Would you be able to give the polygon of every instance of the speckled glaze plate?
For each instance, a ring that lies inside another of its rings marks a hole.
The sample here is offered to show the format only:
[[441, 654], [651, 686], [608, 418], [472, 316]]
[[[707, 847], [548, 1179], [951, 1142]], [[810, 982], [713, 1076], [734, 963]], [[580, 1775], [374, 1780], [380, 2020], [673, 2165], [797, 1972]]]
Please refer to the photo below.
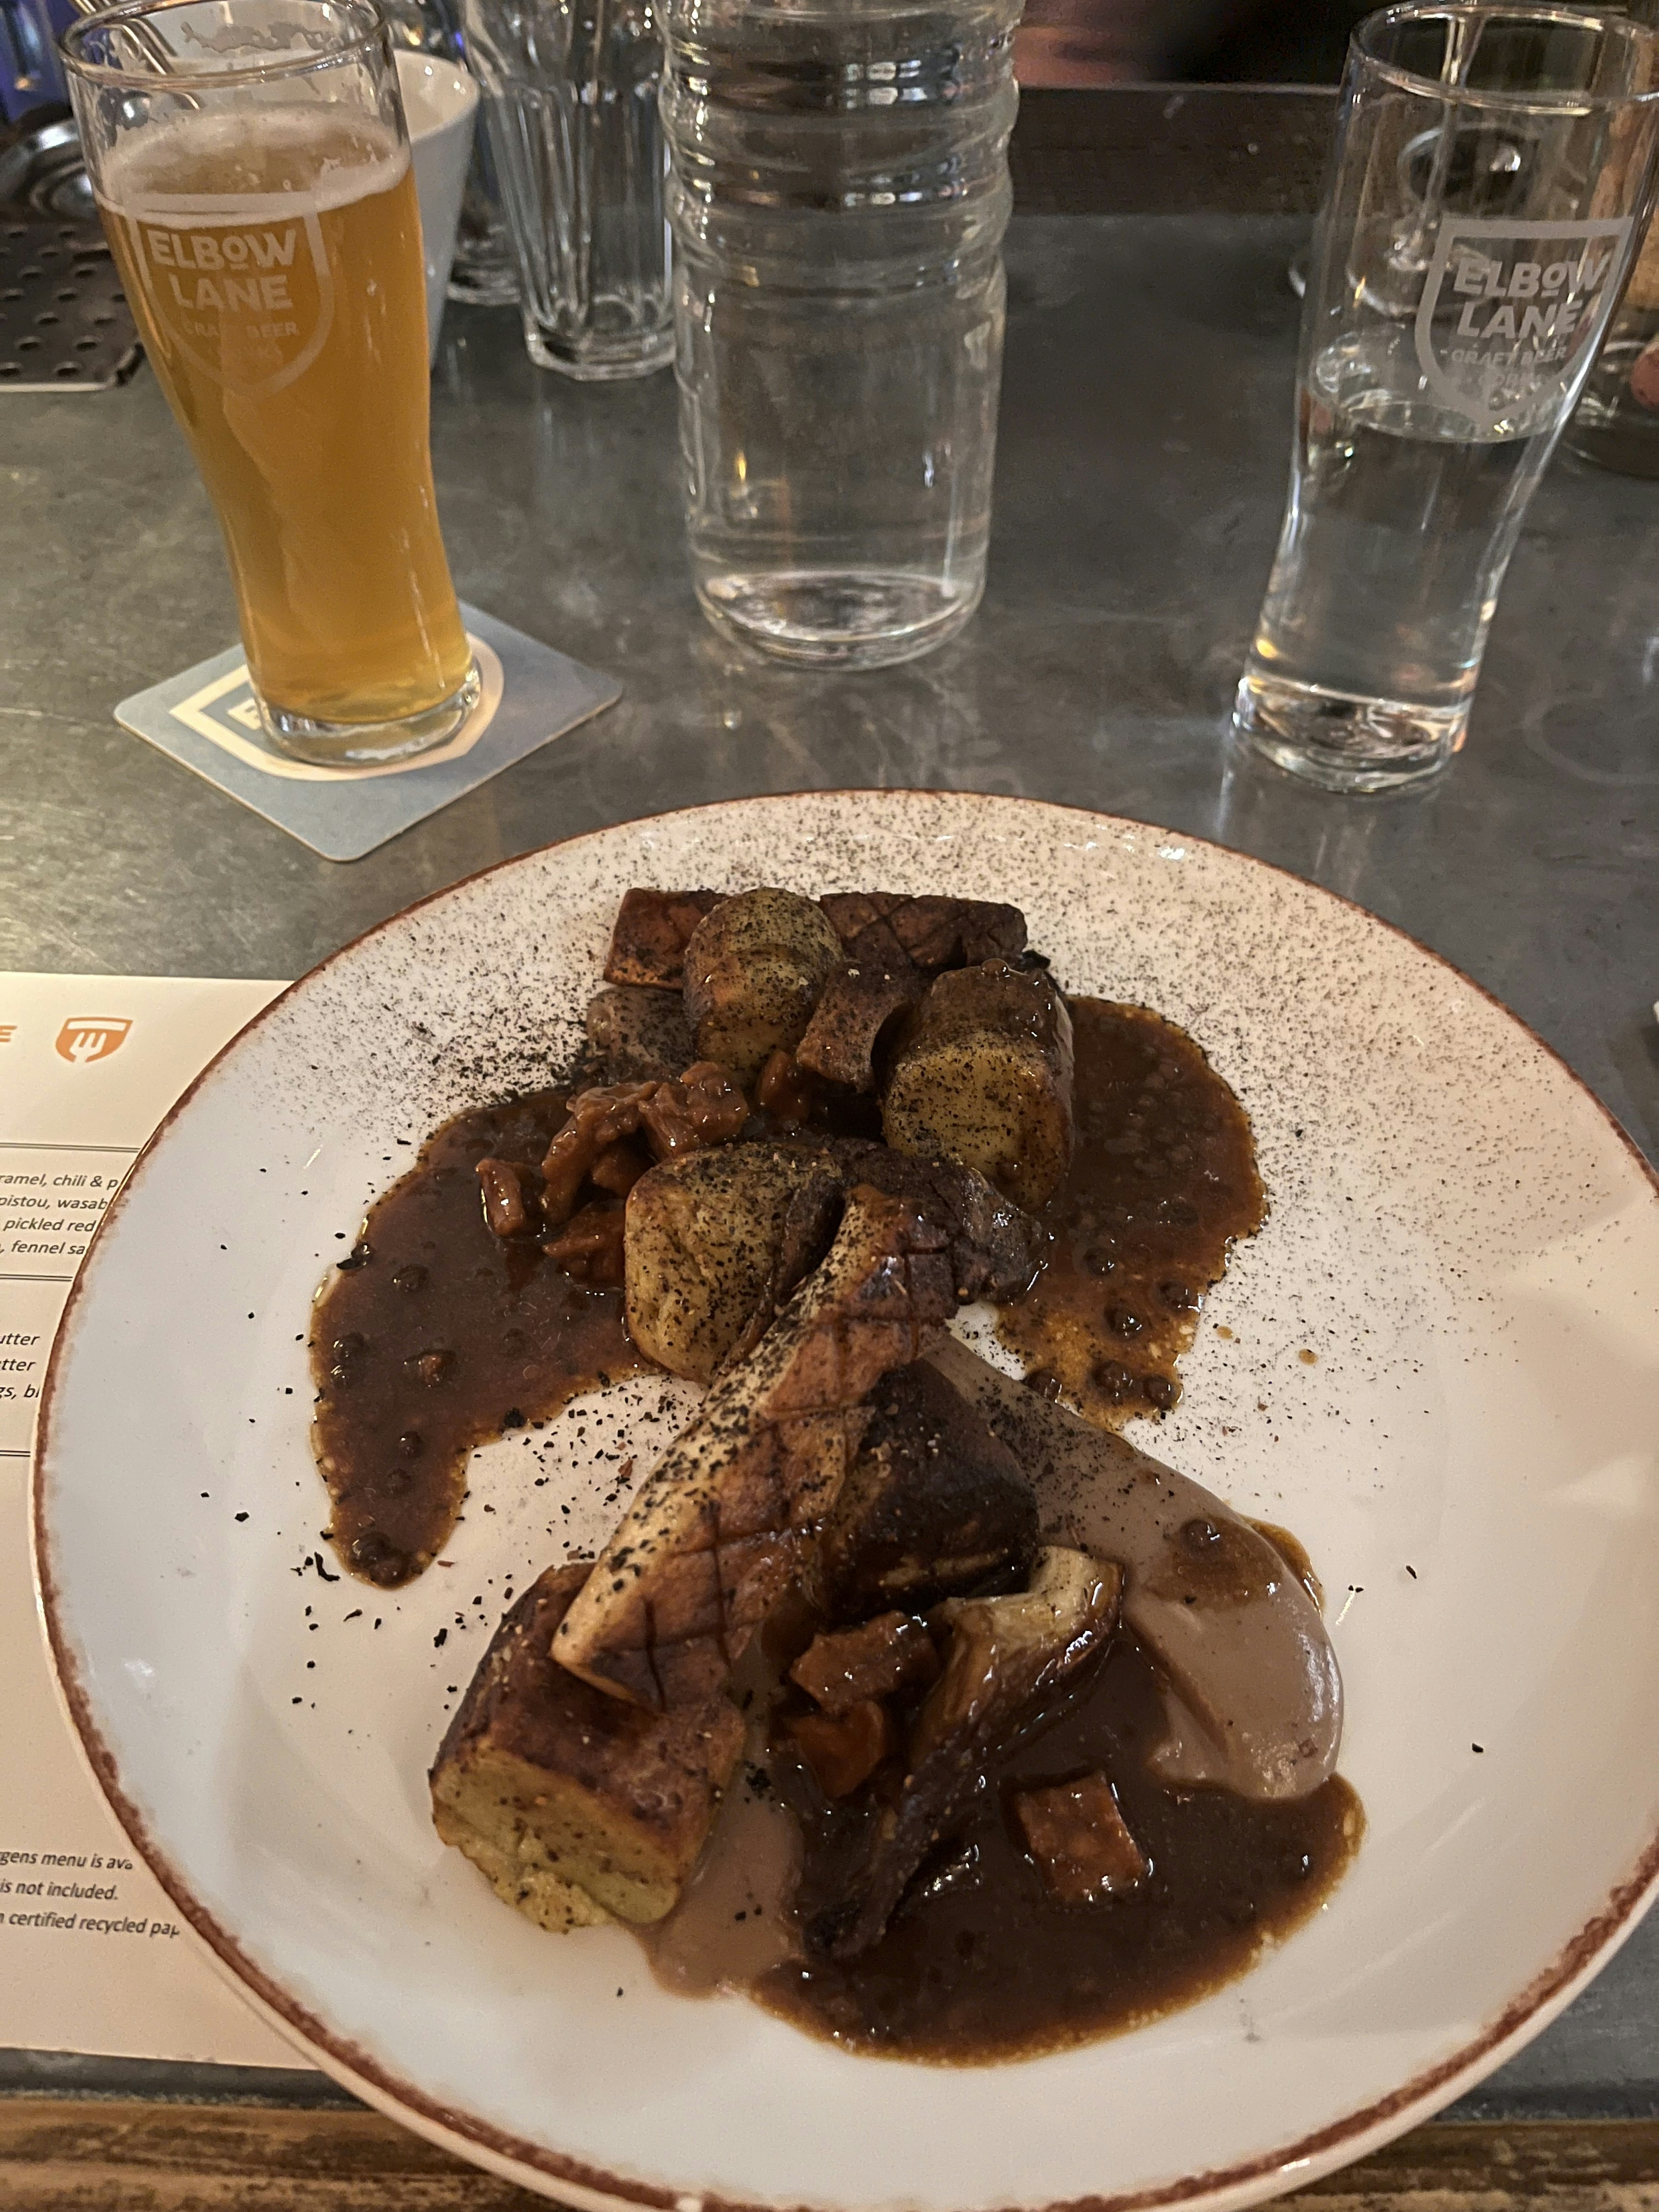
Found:
[[[1249, 2203], [1356, 2157], [1462, 2091], [1546, 2024], [1628, 1932], [1659, 1880], [1659, 1190], [1587, 1091], [1522, 1026], [1456, 972], [1364, 912], [1244, 857], [1120, 819], [1002, 798], [888, 793], [757, 799], [623, 825], [526, 856], [422, 903], [343, 951], [276, 1001], [211, 1066], [139, 1162], [83, 1266], [58, 1342], [41, 1421], [35, 1508], [40, 1586], [69, 1708], [113, 1808], [179, 1906], [255, 2004], [322, 2068], [418, 2130], [532, 2186], [580, 2204], [866, 2209]], [[428, 1128], [464, 1104], [542, 1081], [571, 1051], [620, 894], [635, 882], [744, 887], [764, 880], [809, 890], [890, 886], [1016, 900], [1070, 988], [1152, 1005], [1193, 1031], [1253, 1115], [1273, 1214], [1208, 1302], [1178, 1408], [1140, 1439], [1244, 1510], [1296, 1529], [1322, 1573], [1350, 1705], [1343, 1768], [1364, 1799], [1370, 1830], [1352, 1869], [1316, 1917], [1232, 1986], [1135, 2033], [1032, 2062], [970, 2070], [851, 2058], [739, 2001], [665, 1995], [623, 1932], [550, 1938], [511, 1913], [430, 1828], [424, 1771], [512, 1583], [605, 1528], [616, 1452], [652, 1457], [653, 1387], [592, 1400], [532, 1446], [509, 1437], [474, 1464], [472, 1501], [441, 1565], [395, 1595], [319, 1575], [326, 1504], [307, 1447], [306, 1309], [320, 1276]]]

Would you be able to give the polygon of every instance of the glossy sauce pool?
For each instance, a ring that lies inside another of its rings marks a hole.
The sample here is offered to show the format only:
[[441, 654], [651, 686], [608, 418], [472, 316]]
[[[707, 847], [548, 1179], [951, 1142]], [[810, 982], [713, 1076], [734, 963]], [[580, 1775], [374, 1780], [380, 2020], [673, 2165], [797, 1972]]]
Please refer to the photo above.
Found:
[[[1339, 1776], [1300, 1802], [1260, 1804], [1214, 1788], [1174, 1791], [1152, 1778], [1144, 1762], [1164, 1733], [1158, 1672], [1131, 1635], [1121, 1631], [1073, 1692], [1028, 1725], [1017, 1746], [991, 1759], [975, 1808], [914, 1881], [879, 1943], [851, 1965], [797, 1959], [767, 1967], [749, 1984], [758, 2001], [805, 2028], [859, 2051], [960, 2063], [1008, 2059], [1100, 2037], [1192, 2002], [1248, 1969], [1267, 1942], [1286, 1935], [1317, 1908], [1341, 1876], [1364, 1831], [1358, 1798]], [[1024, 1846], [1012, 1808], [1016, 1792], [1104, 1771], [1151, 1872], [1134, 1891], [1087, 1904], [1057, 1904]], [[803, 1918], [836, 1893], [836, 1874], [878, 1806], [828, 1805], [795, 1759], [779, 1752], [771, 1763], [778, 1791], [799, 1815], [805, 1846], [799, 1895]]]
[[313, 1313], [310, 1350], [314, 1383], [313, 1448], [332, 1503], [331, 1540], [347, 1570], [382, 1587], [394, 1587], [421, 1573], [449, 1538], [464, 1500], [467, 1459], [475, 1447], [507, 1431], [544, 1420], [580, 1392], [646, 1367], [626, 1333], [620, 1291], [592, 1289], [558, 1269], [533, 1239], [500, 1240], [485, 1226], [476, 1167], [487, 1156], [537, 1166], [565, 1115], [564, 1092], [551, 1090], [501, 1107], [469, 1110], [444, 1125], [424, 1146], [411, 1172], [374, 1205], [356, 1247], [331, 1279]]
[[[1163, 1726], [1155, 1668], [1122, 1632], [1084, 1680], [992, 1762], [975, 1808], [913, 1886], [880, 1943], [855, 1964], [805, 1963], [775, 1894], [762, 1936], [754, 1881], [727, 1862], [742, 1825], [728, 1817], [700, 1876], [696, 1921], [684, 1905], [647, 1943], [672, 1986], [741, 1987], [802, 2027], [860, 2051], [962, 2063], [1024, 2055], [1127, 2027], [1226, 1983], [1316, 1909], [1341, 1875], [1364, 1828], [1359, 1801], [1339, 1777], [1300, 1802], [1264, 1806], [1215, 1790], [1170, 1790], [1145, 1765]], [[460, 1115], [434, 1133], [404, 1179], [374, 1204], [359, 1243], [319, 1296], [312, 1335], [317, 1454], [333, 1501], [333, 1540], [349, 1570], [386, 1586], [417, 1575], [453, 1534], [471, 1450], [503, 1430], [544, 1420], [580, 1392], [646, 1366], [628, 1337], [618, 1291], [592, 1289], [561, 1273], [532, 1239], [498, 1240], [484, 1225], [475, 1167], [487, 1155], [535, 1166], [564, 1117], [564, 1093], [555, 1091]], [[1077, 1150], [1068, 1176], [1043, 1215], [1053, 1238], [1048, 1265], [1028, 1297], [999, 1315], [999, 1333], [1043, 1387], [1112, 1428], [1173, 1405], [1204, 1293], [1222, 1273], [1231, 1243], [1259, 1228], [1267, 1211], [1247, 1115], [1192, 1038], [1148, 1009], [1073, 999]], [[1018, 1789], [1106, 1771], [1152, 1871], [1139, 1890], [1104, 1903], [1062, 1906], [1048, 1897], [1009, 1809]], [[788, 1751], [773, 1753], [768, 1790], [773, 1874], [799, 1880], [804, 1909], [829, 1891], [869, 1808], [828, 1805]], [[776, 1850], [782, 1804], [791, 1808], [789, 1850]], [[1283, 1539], [1294, 1572], [1306, 1566], [1292, 1538]], [[711, 1899], [744, 1899], [711, 1915]]]

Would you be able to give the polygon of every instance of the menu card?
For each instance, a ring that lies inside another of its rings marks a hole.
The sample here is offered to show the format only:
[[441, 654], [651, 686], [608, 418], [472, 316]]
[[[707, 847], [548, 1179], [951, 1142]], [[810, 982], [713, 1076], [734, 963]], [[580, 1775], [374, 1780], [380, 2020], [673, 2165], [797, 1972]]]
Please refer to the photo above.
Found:
[[78, 1262], [108, 1201], [161, 1118], [213, 1054], [284, 987], [274, 982], [0, 973], [0, 2045], [87, 2053], [294, 2068], [305, 2063], [239, 2000], [137, 1856], [87, 1772], [57, 1698], [31, 1584], [27, 1512], [29, 1449], [49, 1352]]

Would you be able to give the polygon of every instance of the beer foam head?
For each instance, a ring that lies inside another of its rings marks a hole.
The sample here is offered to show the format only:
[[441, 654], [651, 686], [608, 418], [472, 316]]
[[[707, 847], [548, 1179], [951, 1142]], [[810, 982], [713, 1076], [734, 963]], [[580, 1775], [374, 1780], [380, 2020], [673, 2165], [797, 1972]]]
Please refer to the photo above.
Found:
[[410, 154], [381, 121], [359, 110], [319, 105], [311, 112], [290, 107], [185, 113], [125, 137], [107, 154], [98, 184], [98, 198], [120, 215], [181, 225], [319, 215], [393, 188], [409, 167]]

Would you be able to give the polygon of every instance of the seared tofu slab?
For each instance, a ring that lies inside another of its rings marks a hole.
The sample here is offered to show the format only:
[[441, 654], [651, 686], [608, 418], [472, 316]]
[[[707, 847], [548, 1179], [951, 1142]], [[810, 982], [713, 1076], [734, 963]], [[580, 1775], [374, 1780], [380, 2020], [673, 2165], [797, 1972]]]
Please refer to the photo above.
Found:
[[647, 1712], [596, 1690], [553, 1662], [552, 1638], [591, 1573], [586, 1563], [547, 1570], [504, 1618], [445, 1737], [429, 1776], [434, 1823], [441, 1836], [474, 1862], [506, 1901], [555, 1932], [609, 1920], [653, 1923], [671, 1910], [700, 1854], [743, 1744], [744, 1725], [734, 1706], [720, 1694], [663, 1716]]

